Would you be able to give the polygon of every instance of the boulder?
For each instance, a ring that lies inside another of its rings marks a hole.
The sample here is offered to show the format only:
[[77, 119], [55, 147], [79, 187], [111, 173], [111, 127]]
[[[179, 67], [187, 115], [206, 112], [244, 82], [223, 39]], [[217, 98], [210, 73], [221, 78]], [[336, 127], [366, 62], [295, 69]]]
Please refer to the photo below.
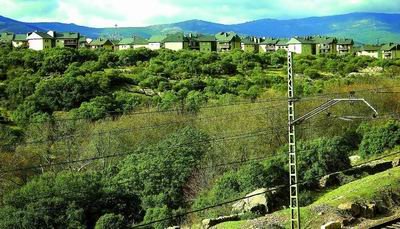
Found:
[[362, 205], [360, 211], [360, 216], [364, 218], [368, 218], [369, 219], [374, 217], [375, 215], [376, 209], [376, 205], [374, 204], [369, 204], [365, 205]]
[[356, 217], [360, 216], [361, 212], [361, 208], [360, 204], [352, 202], [348, 202], [346, 203], [341, 204], [337, 207], [341, 210], [345, 211], [350, 214], [354, 217]]
[[400, 157], [398, 158], [397, 158], [392, 161], [392, 165], [393, 167], [397, 167], [400, 166]]
[[333, 221], [329, 222], [321, 226], [321, 229], [341, 229], [342, 227], [341, 223], [337, 221]]
[[269, 206], [270, 205], [268, 200], [272, 197], [271, 196], [275, 194], [276, 192], [269, 193], [267, 188], [263, 188], [256, 190], [246, 195], [247, 198], [244, 199], [237, 202], [232, 205], [232, 211], [238, 213], [251, 212], [261, 214], [265, 214], [270, 212], [271, 210]]
[[319, 187], [322, 188], [326, 188], [341, 184], [340, 183], [340, 175], [343, 173], [338, 172], [336, 173], [330, 174], [323, 177], [319, 180]]
[[237, 215], [223, 216], [216, 218], [210, 219], [206, 219], [202, 220], [202, 227], [203, 229], [207, 229], [212, 227], [218, 224], [225, 222], [232, 221], [236, 221], [240, 220], [240, 219], [239, 215], [235, 214]]

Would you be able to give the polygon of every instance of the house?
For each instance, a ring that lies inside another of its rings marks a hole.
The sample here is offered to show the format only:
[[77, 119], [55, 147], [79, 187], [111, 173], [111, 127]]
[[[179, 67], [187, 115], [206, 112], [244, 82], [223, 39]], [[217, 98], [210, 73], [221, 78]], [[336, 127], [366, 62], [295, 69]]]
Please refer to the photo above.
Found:
[[338, 39], [337, 44], [337, 53], [340, 54], [344, 54], [351, 53], [353, 48], [354, 42], [352, 39]]
[[11, 45], [14, 38], [14, 35], [16, 34], [9, 32], [2, 32], [4, 33], [0, 33], [0, 41], [1, 43], [5, 43], [9, 45]]
[[164, 39], [167, 37], [164, 35], [155, 35], [149, 38], [151, 39], [148, 40], [149, 44], [148, 42], [148, 48], [152, 50], [155, 50], [160, 49], [164, 47]]
[[215, 37], [217, 41], [217, 51], [220, 52], [230, 51], [236, 49], [241, 49], [241, 40], [239, 36], [236, 33], [232, 32], [221, 32], [217, 34], [216, 33]]
[[54, 44], [53, 43], [53, 37], [50, 35], [48, 33], [35, 31], [36, 32], [31, 32], [27, 34], [27, 38], [26, 38], [28, 42], [29, 48], [30, 49], [39, 51], [52, 48]]
[[66, 47], [71, 48], [78, 48], [79, 46], [79, 44], [80, 34], [75, 32], [65, 32], [61, 33], [53, 31], [49, 31], [48, 34], [53, 37], [55, 42], [54, 47], [58, 47], [62, 48]]
[[279, 40], [277, 39], [271, 38], [267, 38], [260, 42], [259, 47], [259, 52], [272, 52], [276, 51], [276, 46]]
[[312, 37], [294, 37], [287, 42], [289, 51], [292, 52], [299, 54], [310, 55], [315, 55], [316, 53], [316, 43], [313, 39]]
[[189, 39], [186, 37], [185, 37], [183, 33], [176, 33], [174, 34], [168, 34], [166, 38], [164, 40], [164, 46], [167, 50], [168, 49], [176, 51], [189, 48]]
[[361, 47], [357, 50], [357, 56], [368, 56], [376, 58], [379, 58], [381, 54], [380, 49], [381, 51], [381, 46], [375, 45], [365, 45]]
[[328, 37], [318, 36], [313, 38], [316, 44], [316, 54], [335, 54], [337, 51], [337, 40], [336, 38]]
[[12, 42], [12, 46], [15, 48], [26, 48], [28, 47], [28, 43], [26, 34], [15, 34], [13, 39]]
[[87, 48], [89, 47], [89, 43], [93, 40], [84, 36], [80, 36], [78, 41], [79, 45], [79, 48]]
[[383, 59], [391, 59], [400, 58], [400, 44], [388, 43], [390, 44], [386, 44], [381, 47], [381, 54]]
[[199, 50], [202, 52], [208, 52], [217, 51], [217, 42], [215, 36], [207, 35], [199, 35], [197, 39], [197, 40], [199, 43]]
[[241, 49], [246, 52], [252, 52], [254, 53], [259, 51], [259, 39], [254, 37], [244, 37], [242, 38], [241, 39]]
[[287, 51], [289, 50], [288, 41], [290, 40], [284, 39], [279, 39], [275, 46], [275, 51], [281, 50], [282, 49]]
[[98, 49], [102, 48], [104, 49], [113, 50], [114, 46], [113, 42], [108, 39], [103, 38], [99, 38], [95, 40], [94, 40], [89, 43], [89, 47], [92, 49]]
[[118, 50], [135, 49], [143, 47], [147, 48], [148, 46], [148, 41], [145, 39], [141, 37], [137, 36], [134, 36], [130, 38], [125, 38], [118, 42]]
[[9, 32], [3, 32], [5, 33], [0, 33], [0, 41], [1, 43], [5, 43], [9, 45], [11, 45], [15, 48], [22, 47], [28, 47], [28, 43], [26, 34], [16, 34]]

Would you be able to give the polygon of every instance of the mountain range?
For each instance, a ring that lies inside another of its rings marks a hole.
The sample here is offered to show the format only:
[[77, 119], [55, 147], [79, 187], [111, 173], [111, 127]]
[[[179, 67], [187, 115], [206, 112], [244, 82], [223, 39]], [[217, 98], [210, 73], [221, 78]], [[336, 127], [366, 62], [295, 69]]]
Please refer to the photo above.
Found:
[[282, 20], [274, 19], [261, 19], [238, 24], [221, 24], [200, 20], [190, 20], [176, 23], [155, 25], [144, 27], [97, 28], [57, 22], [41, 22], [37, 23], [23, 22], [0, 16], [0, 32], [8, 31], [18, 33], [25, 33], [37, 30], [38, 31], [56, 30], [62, 32], [68, 32], [72, 31], [77, 32], [92, 38], [112, 36], [129, 37], [134, 34], [146, 37], [157, 34], [176, 32], [178, 31], [187, 33], [192, 32], [211, 34], [223, 31], [233, 31], [242, 35], [250, 35], [264, 37], [286, 37], [316, 35], [323, 35], [352, 38], [357, 42], [362, 43], [371, 43], [400, 42], [400, 14], [370, 13], [350, 13], [350, 14]]

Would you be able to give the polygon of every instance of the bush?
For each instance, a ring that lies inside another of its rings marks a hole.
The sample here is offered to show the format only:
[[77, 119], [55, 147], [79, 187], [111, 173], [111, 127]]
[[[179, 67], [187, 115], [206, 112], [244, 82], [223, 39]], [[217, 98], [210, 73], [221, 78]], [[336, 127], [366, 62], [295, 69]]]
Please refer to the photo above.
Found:
[[390, 121], [383, 125], [371, 127], [365, 126], [360, 127], [360, 131], [364, 130], [364, 135], [361, 142], [359, 152], [360, 150], [360, 155], [364, 158], [382, 153], [385, 149], [390, 149], [399, 144], [400, 144], [400, 123], [396, 121]]
[[321, 77], [320, 72], [319, 74], [318, 70], [310, 68], [308, 68], [304, 70], [304, 74], [310, 78], [313, 79], [317, 79]]
[[112, 213], [108, 213], [110, 214], [106, 214], [100, 217], [96, 223], [95, 228], [96, 229], [105, 229], [116, 228], [120, 229], [127, 228], [125, 224], [124, 223], [124, 217], [121, 215], [116, 215]]

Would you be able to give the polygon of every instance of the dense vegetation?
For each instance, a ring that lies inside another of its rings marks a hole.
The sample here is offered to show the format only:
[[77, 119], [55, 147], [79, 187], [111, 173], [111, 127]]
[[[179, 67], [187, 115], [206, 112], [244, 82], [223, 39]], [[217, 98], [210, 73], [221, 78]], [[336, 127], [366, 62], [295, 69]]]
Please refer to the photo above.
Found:
[[[1, 101], [0, 172], [0, 195], [3, 200], [0, 206], [0, 228], [49, 227], [97, 228], [128, 227], [133, 224], [144, 223], [235, 198], [261, 187], [271, 187], [287, 183], [286, 148], [285, 53], [255, 54], [238, 51], [230, 53], [206, 53], [187, 51], [174, 52], [166, 50], [152, 51], [144, 49], [121, 51], [56, 49], [40, 52], [2, 48], [0, 52]], [[296, 94], [304, 99], [297, 110], [301, 114], [325, 101], [324, 93], [356, 91], [378, 109], [383, 118], [363, 123], [358, 120], [346, 123], [335, 117], [357, 113], [372, 117], [371, 111], [366, 107], [346, 103], [304, 124], [307, 128], [299, 128], [300, 151], [301, 180], [310, 180], [301, 189], [315, 191], [315, 185], [311, 178], [351, 167], [348, 155], [359, 154], [367, 158], [399, 144], [399, 123], [394, 121], [386, 122], [386, 116], [400, 112], [399, 93], [374, 94], [372, 88], [385, 87], [386, 92], [397, 92], [400, 60], [376, 60], [366, 57], [340, 56], [295, 56]], [[193, 221], [197, 218], [186, 217], [164, 221], [153, 225], [157, 228]], [[196, 216], [205, 217], [229, 212], [229, 206], [200, 213]], [[233, 163], [228, 166], [219, 166], [224, 163], [243, 161], [261, 156], [265, 158], [249, 163]], [[286, 201], [286, 194], [275, 203], [277, 208]]]

